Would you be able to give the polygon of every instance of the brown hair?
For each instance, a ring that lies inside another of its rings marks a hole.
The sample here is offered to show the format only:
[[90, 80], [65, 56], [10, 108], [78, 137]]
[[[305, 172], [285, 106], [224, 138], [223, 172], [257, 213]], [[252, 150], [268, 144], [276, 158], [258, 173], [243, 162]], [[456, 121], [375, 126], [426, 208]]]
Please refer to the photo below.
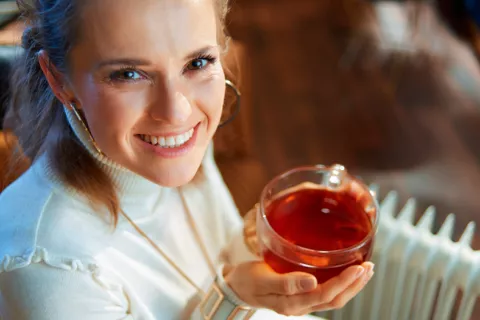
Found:
[[[116, 224], [120, 208], [116, 187], [111, 179], [100, 167], [76, 137], [70, 127], [64, 114], [62, 103], [54, 95], [40, 67], [37, 55], [40, 50], [45, 50], [52, 65], [61, 73], [68, 73], [68, 55], [77, 38], [80, 20], [77, 14], [80, 1], [68, 0], [16, 0], [28, 26], [22, 37], [22, 46], [25, 50], [15, 63], [11, 81], [12, 92], [9, 112], [12, 116], [14, 130], [25, 155], [34, 162], [44, 151], [48, 150], [49, 161], [53, 169], [63, 182], [85, 196], [95, 208], [106, 207]], [[214, 0], [219, 21], [219, 36], [222, 44], [226, 45], [226, 38], [224, 23], [229, 0]]]

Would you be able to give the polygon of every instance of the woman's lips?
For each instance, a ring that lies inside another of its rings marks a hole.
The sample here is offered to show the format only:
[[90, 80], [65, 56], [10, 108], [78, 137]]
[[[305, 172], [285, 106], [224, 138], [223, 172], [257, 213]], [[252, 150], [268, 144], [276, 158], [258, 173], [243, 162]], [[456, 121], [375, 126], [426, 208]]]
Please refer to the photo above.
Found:
[[195, 144], [198, 133], [198, 128], [200, 127], [200, 123], [193, 128], [183, 133], [177, 135], [163, 136], [137, 135], [136, 136], [143, 146], [149, 150], [152, 151], [159, 156], [167, 158], [173, 158], [183, 156], [191, 150]]

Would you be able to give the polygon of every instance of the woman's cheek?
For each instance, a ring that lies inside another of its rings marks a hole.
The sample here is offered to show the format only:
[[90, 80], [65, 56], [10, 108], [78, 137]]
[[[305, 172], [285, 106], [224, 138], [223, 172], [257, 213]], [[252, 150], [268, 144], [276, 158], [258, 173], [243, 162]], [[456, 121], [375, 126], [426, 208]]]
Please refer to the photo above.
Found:
[[98, 139], [98, 143], [104, 145], [104, 148], [109, 148], [108, 145], [117, 145], [130, 138], [133, 133], [132, 131], [137, 121], [142, 115], [144, 111], [144, 104], [145, 99], [142, 94], [130, 92], [112, 92], [109, 90], [106, 92], [99, 92], [96, 100], [90, 102], [86, 111], [87, 120], [96, 139]]
[[196, 100], [201, 112], [204, 112], [210, 123], [210, 125], [216, 128], [218, 126], [222, 113], [223, 106], [224, 102], [225, 92], [225, 81], [220, 79], [214, 79], [216, 80], [205, 85], [199, 89], [196, 96]]

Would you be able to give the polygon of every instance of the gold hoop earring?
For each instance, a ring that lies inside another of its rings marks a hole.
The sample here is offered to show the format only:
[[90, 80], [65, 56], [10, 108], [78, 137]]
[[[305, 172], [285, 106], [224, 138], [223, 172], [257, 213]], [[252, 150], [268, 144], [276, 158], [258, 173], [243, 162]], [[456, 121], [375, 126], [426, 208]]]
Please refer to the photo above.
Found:
[[101, 155], [103, 155], [103, 153], [97, 144], [92, 135], [86, 124], [77, 108], [76, 108], [72, 102], [71, 103], [70, 101], [69, 106], [81, 124], [84, 130], [87, 134], [89, 138], [89, 139], [97, 152]]
[[237, 87], [229, 80], [225, 80], [225, 81], [227, 88], [231, 88], [235, 94], [236, 98], [235, 108], [229, 118], [224, 121], [217, 126], [220, 128], [228, 124], [233, 121], [240, 111], [241, 107], [241, 93]]

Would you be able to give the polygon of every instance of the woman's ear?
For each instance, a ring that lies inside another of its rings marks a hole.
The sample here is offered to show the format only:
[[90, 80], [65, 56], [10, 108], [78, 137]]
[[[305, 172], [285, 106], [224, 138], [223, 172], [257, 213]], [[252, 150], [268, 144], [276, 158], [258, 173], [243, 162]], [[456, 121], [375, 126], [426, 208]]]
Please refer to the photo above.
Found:
[[38, 54], [38, 61], [41, 68], [46, 78], [49, 85], [57, 99], [61, 101], [63, 105], [68, 107], [73, 99], [74, 101], [74, 96], [72, 92], [68, 87], [66, 83], [64, 75], [59, 72], [56, 68], [51, 62], [45, 50], [41, 50]]

